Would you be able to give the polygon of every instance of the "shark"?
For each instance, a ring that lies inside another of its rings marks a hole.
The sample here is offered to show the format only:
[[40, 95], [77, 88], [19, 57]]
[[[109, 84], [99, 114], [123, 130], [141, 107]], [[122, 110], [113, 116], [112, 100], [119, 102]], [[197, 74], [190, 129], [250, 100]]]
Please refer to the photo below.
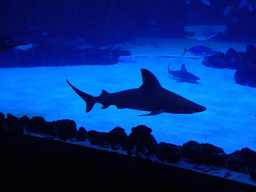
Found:
[[181, 69], [177, 71], [175, 71], [169, 70], [169, 64], [168, 67], [168, 74], [172, 75], [174, 79], [175, 79], [181, 82], [184, 82], [197, 83], [197, 80], [200, 80], [200, 78], [192, 74], [187, 71], [185, 66], [186, 65], [182, 64]]
[[139, 88], [131, 89], [113, 93], [109, 93], [103, 89], [100, 96], [96, 97], [83, 92], [75, 87], [67, 80], [66, 80], [69, 85], [86, 103], [86, 112], [90, 112], [96, 102], [102, 104], [102, 109], [106, 109], [111, 105], [115, 105], [118, 109], [122, 109], [126, 108], [130, 109], [146, 111], [150, 111], [149, 114], [138, 115], [141, 116], [147, 116], [160, 114], [164, 112], [166, 113], [179, 114], [192, 114], [197, 112], [201, 112], [206, 110], [206, 108], [191, 101], [179, 95], [168, 90], [163, 88], [160, 84], [158, 80], [149, 70], [145, 69], [141, 69], [142, 78], [143, 82]]

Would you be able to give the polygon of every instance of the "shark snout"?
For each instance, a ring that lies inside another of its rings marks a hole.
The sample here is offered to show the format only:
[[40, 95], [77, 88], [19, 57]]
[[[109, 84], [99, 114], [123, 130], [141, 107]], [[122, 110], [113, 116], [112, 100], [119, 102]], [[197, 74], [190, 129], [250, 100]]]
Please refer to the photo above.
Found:
[[186, 107], [182, 108], [181, 106], [180, 110], [181, 110], [180, 112], [184, 114], [191, 114], [205, 111], [206, 109], [206, 108], [202, 106], [195, 103], [191, 103], [190, 105], [186, 105]]
[[200, 105], [197, 106], [193, 109], [195, 113], [196, 112], [202, 112], [206, 110], [206, 108]]

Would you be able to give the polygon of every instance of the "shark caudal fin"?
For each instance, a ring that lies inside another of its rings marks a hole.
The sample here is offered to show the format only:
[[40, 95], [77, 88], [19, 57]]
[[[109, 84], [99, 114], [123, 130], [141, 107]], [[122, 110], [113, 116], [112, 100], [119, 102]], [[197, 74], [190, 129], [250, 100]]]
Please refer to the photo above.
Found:
[[86, 102], [86, 112], [89, 112], [93, 107], [95, 103], [95, 101], [94, 97], [88, 94], [83, 92], [76, 88], [67, 80], [67, 82], [78, 95]]

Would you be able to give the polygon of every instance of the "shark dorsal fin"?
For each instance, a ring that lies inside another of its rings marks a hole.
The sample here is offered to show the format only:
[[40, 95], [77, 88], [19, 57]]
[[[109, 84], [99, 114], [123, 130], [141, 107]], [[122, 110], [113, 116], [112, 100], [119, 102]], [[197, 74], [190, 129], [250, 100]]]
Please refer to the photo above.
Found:
[[186, 69], [184, 64], [182, 64], [181, 71], [186, 71]]
[[149, 71], [145, 69], [141, 69], [142, 76], [143, 82], [142, 87], [141, 85], [140, 89], [153, 89], [160, 88], [161, 86], [159, 82], [155, 76]]
[[102, 92], [100, 96], [105, 96], [109, 94], [107, 91], [103, 90], [102, 91]]

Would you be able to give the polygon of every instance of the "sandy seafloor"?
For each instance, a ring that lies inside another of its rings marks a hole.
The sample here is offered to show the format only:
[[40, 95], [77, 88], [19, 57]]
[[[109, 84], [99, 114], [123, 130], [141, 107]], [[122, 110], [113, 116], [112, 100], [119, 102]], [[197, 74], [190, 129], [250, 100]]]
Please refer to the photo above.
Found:
[[[127, 134], [131, 133], [131, 128], [141, 124], [150, 127], [153, 131], [152, 133], [158, 142], [165, 142], [180, 145], [191, 140], [201, 143], [209, 143], [222, 148], [228, 154], [245, 147], [256, 150], [256, 133], [255, 129], [256, 119], [256, 89], [235, 84], [234, 74], [236, 70], [210, 68], [202, 65], [202, 59], [187, 59], [186, 57], [193, 57], [190, 53], [186, 53], [184, 58], [166, 58], [158, 56], [176, 56], [180, 57], [183, 51], [182, 45], [189, 47], [196, 45], [206, 45], [215, 50], [225, 52], [231, 47], [238, 51], [245, 51], [247, 44], [252, 42], [217, 42], [213, 40], [203, 41], [192, 40], [188, 46], [187, 39], [174, 40], [158, 39], [138, 39], [124, 44], [115, 45], [131, 51], [131, 57], [122, 57], [117, 65], [102, 66], [98, 65], [86, 66], [45, 67], [25, 68], [14, 68], [0, 69], [1, 76], [0, 81], [0, 111], [5, 114], [10, 113], [18, 117], [26, 115], [30, 118], [34, 116], [42, 116], [48, 121], [63, 119], [73, 119], [77, 124], [77, 130], [81, 125], [87, 130], [94, 130], [107, 132], [118, 126], [124, 128]], [[101, 104], [96, 104], [89, 114], [85, 112], [85, 102], [67, 85], [66, 78], [79, 89], [94, 96], [100, 96], [102, 89], [111, 92], [116, 92], [141, 86], [142, 81], [140, 68], [148, 69], [156, 76], [163, 87], [207, 108], [204, 112], [192, 114], [175, 114], [163, 113], [158, 115], [138, 117], [138, 115], [146, 114], [150, 112], [127, 109], [117, 109], [114, 105], [106, 109], [101, 109]], [[199, 83], [195, 84], [183, 82], [177, 82], [170, 77], [167, 72], [168, 63], [171, 69], [179, 70], [183, 62], [188, 71], [200, 77]]]

